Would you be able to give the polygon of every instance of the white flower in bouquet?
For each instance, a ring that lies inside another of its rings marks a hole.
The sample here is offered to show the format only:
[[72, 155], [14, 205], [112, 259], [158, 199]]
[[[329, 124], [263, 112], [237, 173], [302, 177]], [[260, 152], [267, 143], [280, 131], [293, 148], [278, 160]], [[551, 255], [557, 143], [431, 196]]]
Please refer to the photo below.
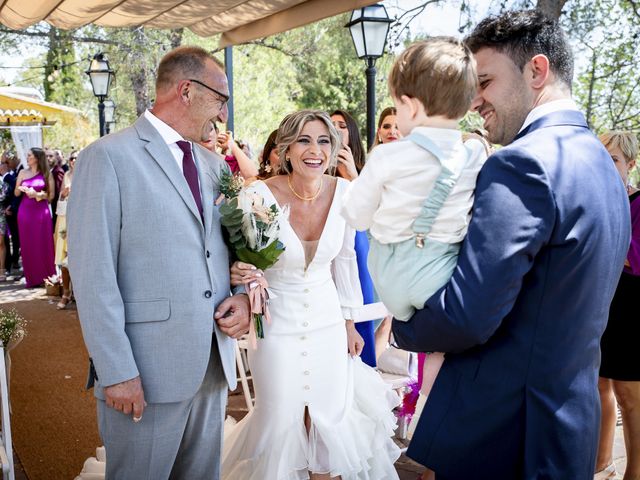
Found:
[[[279, 237], [281, 222], [288, 217], [288, 206], [281, 210], [274, 201], [272, 205], [267, 205], [263, 196], [254, 191], [245, 189], [235, 190], [229, 187], [231, 181], [230, 177], [224, 179], [224, 190], [228, 192], [225, 196], [225, 203], [220, 207], [221, 221], [227, 232], [227, 241], [236, 258], [244, 262], [252, 264], [261, 270], [265, 270], [275, 264], [285, 248]], [[250, 301], [253, 320], [251, 324], [250, 335], [251, 343], [255, 346], [256, 338], [264, 338], [264, 325], [263, 320], [269, 322], [268, 301], [269, 296], [267, 290], [268, 284], [265, 277], [256, 280], [245, 285]]]

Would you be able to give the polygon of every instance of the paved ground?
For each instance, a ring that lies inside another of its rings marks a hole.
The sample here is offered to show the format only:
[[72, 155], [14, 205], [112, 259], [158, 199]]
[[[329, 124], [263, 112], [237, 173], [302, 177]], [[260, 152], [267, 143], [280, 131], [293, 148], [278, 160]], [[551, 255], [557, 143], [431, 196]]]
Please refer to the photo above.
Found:
[[[43, 305], [44, 308], [54, 308], [57, 299], [51, 299], [47, 302], [41, 302], [45, 291], [42, 289], [33, 289], [27, 290], [17, 282], [0, 284], [0, 309], [3, 304], [19, 301], [36, 301]], [[415, 480], [423, 469], [418, 465], [403, 455], [396, 464], [396, 467], [401, 480]], [[227, 413], [237, 419], [241, 418], [246, 414], [247, 410], [244, 398], [240, 390], [230, 394]], [[624, 468], [626, 464], [626, 460], [622, 430], [618, 425], [616, 432], [616, 437], [614, 451], [614, 457], [618, 472], [624, 472]], [[14, 455], [16, 466], [16, 480], [28, 480], [20, 464], [19, 458]], [[620, 475], [616, 478], [621, 479], [623, 475]], [[70, 307], [75, 309], [75, 304]], [[401, 445], [400, 440], [397, 444]]]

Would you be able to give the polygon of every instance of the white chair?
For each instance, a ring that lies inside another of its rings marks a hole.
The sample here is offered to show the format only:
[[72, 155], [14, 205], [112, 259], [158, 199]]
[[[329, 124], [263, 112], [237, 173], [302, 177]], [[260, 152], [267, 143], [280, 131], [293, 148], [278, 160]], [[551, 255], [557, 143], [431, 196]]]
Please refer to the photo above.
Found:
[[1, 411], [0, 459], [2, 470], [3, 480], [14, 480], [14, 469], [12, 443], [9, 406], [9, 396], [6, 369], [4, 348], [0, 341], [0, 393], [1, 401], [0, 405]]
[[249, 369], [247, 355], [246, 353], [249, 347], [248, 341], [245, 335], [236, 341], [236, 362], [239, 376], [243, 391], [244, 396], [248, 411], [250, 412], [254, 409], [254, 405], [249, 386], [249, 380], [252, 380]]

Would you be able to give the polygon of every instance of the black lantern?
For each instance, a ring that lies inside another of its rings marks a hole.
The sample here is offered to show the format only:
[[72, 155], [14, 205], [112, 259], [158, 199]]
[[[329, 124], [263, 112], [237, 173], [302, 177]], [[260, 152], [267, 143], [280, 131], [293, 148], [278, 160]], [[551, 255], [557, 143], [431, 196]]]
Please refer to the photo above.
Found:
[[393, 20], [389, 18], [385, 7], [381, 4], [375, 4], [352, 11], [350, 22], [344, 27], [349, 28], [356, 52], [358, 57], [365, 60], [367, 64], [366, 74], [367, 78], [367, 138], [369, 148], [373, 143], [375, 132], [375, 77], [376, 73], [375, 60], [383, 55], [386, 44], [388, 31]]
[[92, 58], [89, 68], [86, 72], [89, 75], [94, 95], [98, 98], [99, 102], [98, 106], [99, 112], [100, 136], [105, 135], [105, 107], [104, 102], [108, 95], [110, 86], [114, 73], [105, 57], [103, 53], [98, 53]]

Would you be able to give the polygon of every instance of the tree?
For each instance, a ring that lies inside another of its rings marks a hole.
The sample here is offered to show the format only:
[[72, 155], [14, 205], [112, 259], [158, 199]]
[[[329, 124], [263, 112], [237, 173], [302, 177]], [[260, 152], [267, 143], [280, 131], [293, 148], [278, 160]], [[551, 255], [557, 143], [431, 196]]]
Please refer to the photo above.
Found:
[[635, 12], [630, 3], [620, 2], [613, 0], [596, 0], [583, 5], [575, 5], [564, 22], [570, 30], [576, 42], [576, 49], [587, 61], [580, 65], [574, 86], [575, 97], [585, 112], [590, 126], [597, 132], [608, 129], [619, 129], [640, 130], [640, 71], [636, 68], [640, 60], [640, 55], [637, 48], [640, 31]]

